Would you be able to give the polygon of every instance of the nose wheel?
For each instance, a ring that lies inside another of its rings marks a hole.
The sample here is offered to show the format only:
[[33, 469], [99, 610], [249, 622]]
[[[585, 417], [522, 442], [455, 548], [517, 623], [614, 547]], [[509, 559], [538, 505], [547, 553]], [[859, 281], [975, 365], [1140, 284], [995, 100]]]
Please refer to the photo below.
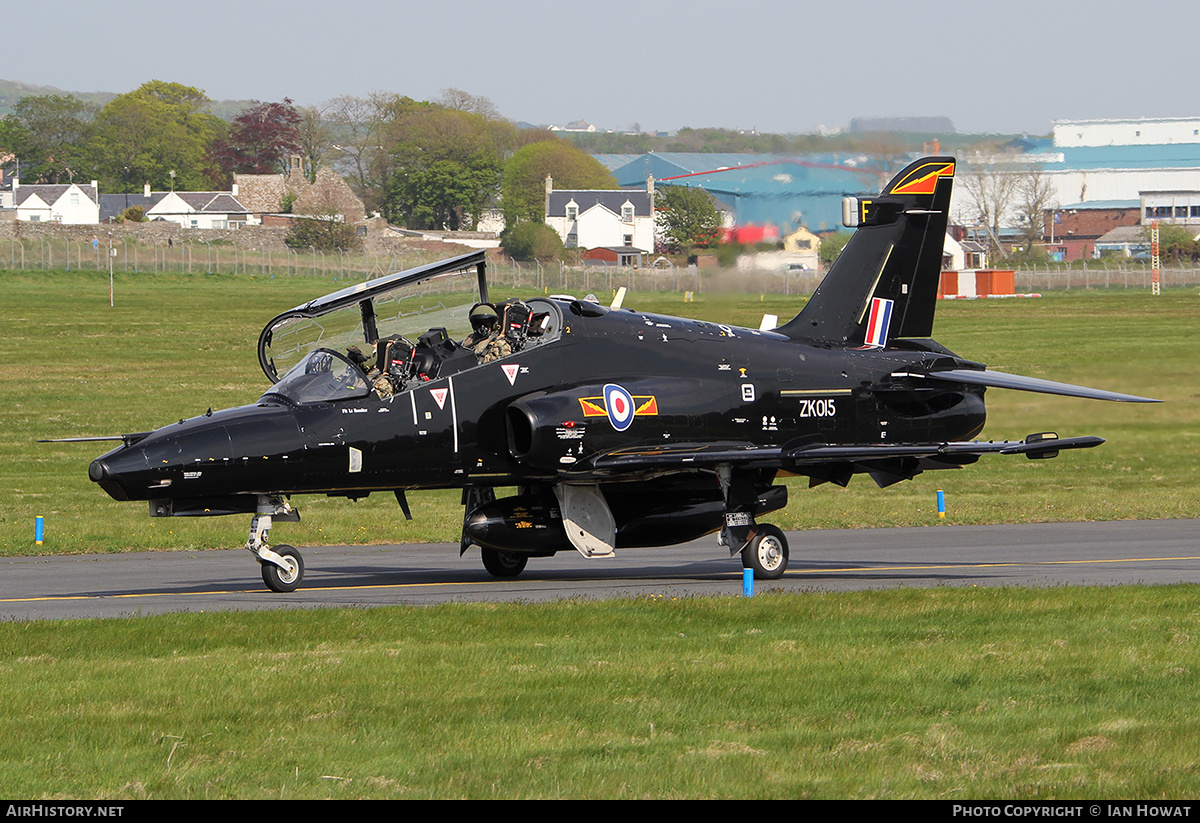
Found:
[[304, 565], [301, 553], [292, 546], [282, 545], [272, 549], [278, 557], [281, 565], [270, 561], [262, 561], [261, 566], [262, 578], [267, 587], [275, 592], [286, 593], [295, 591], [302, 581], [304, 573]]

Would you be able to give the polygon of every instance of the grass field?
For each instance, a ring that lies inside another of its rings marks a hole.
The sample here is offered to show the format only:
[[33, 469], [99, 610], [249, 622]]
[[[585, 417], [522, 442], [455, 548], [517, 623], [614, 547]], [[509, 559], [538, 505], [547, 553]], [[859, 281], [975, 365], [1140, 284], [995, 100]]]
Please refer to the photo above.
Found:
[[[87, 465], [107, 444], [36, 444], [40, 438], [142, 431], [216, 408], [253, 402], [267, 387], [254, 355], [258, 332], [271, 316], [339, 285], [314, 278], [182, 275], [117, 277], [115, 308], [109, 308], [106, 275], [61, 273], [0, 273], [6, 324], [0, 339], [0, 488], [7, 490], [0, 511], [0, 554], [33, 553], [33, 520], [39, 514], [46, 519], [45, 553], [67, 553], [241, 546], [248, 517], [149, 519], [143, 505], [112, 502], [86, 477]], [[1035, 431], [1101, 435], [1110, 441], [1102, 447], [1045, 461], [992, 457], [964, 470], [935, 472], [881, 491], [861, 475], [846, 490], [829, 485], [810, 490], [802, 480], [792, 480], [791, 504], [773, 520], [790, 529], [934, 524], [936, 488], [945, 488], [951, 523], [974, 523], [1200, 516], [1200, 468], [1193, 456], [1200, 437], [1200, 390], [1196, 386], [1195, 330], [1200, 327], [1200, 298], [1188, 290], [1161, 295], [1070, 292], [1035, 299], [948, 301], [939, 307], [935, 335], [944, 345], [991, 368], [1162, 398], [1159, 406], [1128, 405], [991, 390], [986, 438], [1017, 439]], [[279, 526], [274, 538], [299, 545], [457, 540], [462, 516], [457, 492], [411, 493], [415, 521], [405, 523], [390, 495], [378, 495], [358, 503], [317, 497], [297, 498], [304, 522]], [[757, 295], [699, 295], [694, 303], [674, 294], [632, 294], [626, 306], [756, 327], [764, 311], [788, 318], [797, 310], [800, 299]]]
[[[177, 615], [123, 620], [0, 624], [0, 796], [29, 798], [469, 798], [522, 797], [1186, 798], [1200, 794], [1195, 698], [1200, 674], [1200, 589], [1180, 587], [1028, 590], [945, 589], [694, 599]], [[149, 519], [140, 505], [111, 502], [85, 475], [100, 445], [37, 445], [40, 437], [139, 431], [213, 408], [251, 402], [266, 388], [252, 349], [268, 317], [335, 287], [332, 282], [223, 276], [117, 278], [116, 308], [108, 308], [107, 278], [79, 274], [0, 274], [5, 325], [0, 344], [0, 552], [31, 554], [34, 515], [47, 517], [46, 553], [240, 546], [246, 518]], [[848, 489], [795, 487], [782, 526], [806, 528], [934, 523], [934, 489], [947, 489], [951, 523], [1200, 516], [1195, 335], [1200, 299], [1190, 292], [1149, 295], [1074, 293], [1033, 300], [958, 302], [939, 306], [938, 340], [993, 368], [1163, 398], [1163, 406], [1132, 406], [990, 391], [988, 437], [1013, 439], [1043, 428], [1110, 438], [1102, 448], [1042, 462], [1000, 458], [881, 490], [859, 479]], [[388, 501], [299, 500], [306, 521], [286, 529], [294, 544], [456, 539], [461, 516], [454, 493], [412, 494], [416, 523], [407, 525]], [[703, 295], [693, 304], [665, 295], [631, 295], [627, 306], [754, 326], [764, 311], [790, 317], [796, 300]]]
[[253, 613], [192, 614], [121, 620], [0, 624], [0, 794], [12, 798], [814, 798], [1191, 798], [1200, 793], [1200, 721], [1193, 709], [1200, 667], [1197, 587], [935, 589], [741, 598], [668, 599]]

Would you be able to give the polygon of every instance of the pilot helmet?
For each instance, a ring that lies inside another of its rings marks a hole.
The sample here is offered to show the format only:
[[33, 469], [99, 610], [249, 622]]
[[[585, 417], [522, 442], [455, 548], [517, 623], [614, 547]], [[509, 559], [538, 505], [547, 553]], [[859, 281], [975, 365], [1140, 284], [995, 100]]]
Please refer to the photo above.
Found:
[[489, 334], [496, 328], [499, 318], [495, 308], [490, 303], [478, 303], [470, 312], [470, 324], [476, 334]]

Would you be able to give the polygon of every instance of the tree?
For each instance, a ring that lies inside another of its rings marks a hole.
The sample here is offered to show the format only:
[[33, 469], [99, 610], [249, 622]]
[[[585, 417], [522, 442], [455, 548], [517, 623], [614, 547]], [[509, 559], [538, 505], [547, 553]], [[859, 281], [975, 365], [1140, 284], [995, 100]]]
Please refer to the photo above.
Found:
[[720, 226], [720, 217], [712, 196], [704, 189], [682, 186], [664, 186], [657, 190], [655, 198], [656, 220], [662, 233], [672, 251], [686, 251], [694, 247], [703, 247], [715, 244]]
[[618, 189], [616, 181], [606, 168], [591, 156], [569, 143], [550, 136], [550, 139], [525, 145], [513, 154], [504, 166], [502, 204], [507, 226], [522, 220], [542, 222], [544, 218], [545, 177], [551, 176], [557, 189]]
[[302, 150], [300, 130], [302, 119], [289, 98], [284, 98], [283, 103], [265, 103], [257, 102], [237, 116], [230, 125], [227, 136], [214, 140], [211, 156], [226, 180], [234, 173], [266, 174], [287, 172], [289, 158]]
[[818, 254], [822, 266], [827, 269], [834, 263], [852, 236], [852, 232], [839, 231], [822, 234]]
[[157, 81], [148, 82], [134, 91], [114, 98], [97, 113], [94, 149], [104, 187], [111, 190], [128, 191], [145, 181], [162, 190], [172, 184], [171, 171], [175, 171], [174, 185], [185, 190], [206, 190], [220, 173], [206, 162], [212, 142], [225, 128], [223, 121], [208, 112], [209, 100], [201, 90], [179, 84]]
[[382, 210], [386, 190], [390, 187], [394, 164], [389, 149], [395, 139], [392, 135], [394, 120], [413, 108], [427, 105], [399, 95], [376, 93], [366, 98], [347, 95], [335, 98], [325, 104], [325, 119], [331, 132], [332, 166], [349, 180], [352, 188], [363, 201], [368, 213]]
[[498, 196], [502, 164], [515, 139], [515, 128], [507, 122], [433, 104], [414, 104], [410, 103], [382, 130], [389, 140], [392, 167], [383, 202], [384, 215], [415, 228], [475, 228], [482, 213]]
[[1042, 242], [1045, 231], [1047, 211], [1055, 205], [1056, 191], [1052, 180], [1044, 171], [1043, 166], [1036, 164], [1027, 167], [1017, 175], [1016, 190], [1016, 206], [1019, 224], [1025, 231], [1025, 248], [1031, 254], [1036, 246]]
[[974, 213], [968, 218], [969, 222], [983, 225], [989, 234], [991, 254], [998, 257], [1004, 254], [998, 238], [1004, 221], [1009, 220], [1009, 212], [1017, 193], [1018, 177], [1012, 173], [1010, 165], [998, 157], [981, 157], [961, 163], [959, 167], [958, 182], [965, 191]]
[[[1184, 261], [1194, 263], [1200, 259], [1200, 242], [1196, 238], [1195, 231], [1179, 225], [1161, 224], [1159, 230], [1159, 253], [1161, 262], [1168, 265], [1174, 265]], [[1150, 227], [1145, 227], [1141, 234], [1148, 243], [1151, 238]]]
[[317, 170], [325, 164], [330, 153], [334, 148], [333, 131], [331, 125], [326, 121], [323, 110], [314, 106], [298, 108], [300, 122], [298, 127], [300, 151], [304, 161], [305, 174], [310, 183], [315, 183]]
[[296, 250], [313, 249], [320, 251], [347, 251], [359, 249], [362, 245], [362, 240], [357, 234], [355, 226], [343, 222], [332, 214], [311, 218], [296, 218], [283, 241], [288, 247]]
[[88, 150], [95, 110], [73, 95], [23, 96], [4, 119], [3, 134], [4, 147], [13, 152], [20, 163], [21, 175], [29, 182], [61, 183], [73, 180], [75, 175], [91, 174], [94, 164]]
[[523, 222], [507, 227], [501, 235], [501, 245], [505, 252], [515, 260], [547, 262], [561, 257], [564, 251], [564, 245], [558, 233], [552, 228], [540, 222]]
[[453, 109], [479, 115], [488, 119], [497, 120], [502, 119], [494, 103], [487, 97], [472, 95], [462, 90], [455, 88], [443, 89], [437, 103], [446, 109]]

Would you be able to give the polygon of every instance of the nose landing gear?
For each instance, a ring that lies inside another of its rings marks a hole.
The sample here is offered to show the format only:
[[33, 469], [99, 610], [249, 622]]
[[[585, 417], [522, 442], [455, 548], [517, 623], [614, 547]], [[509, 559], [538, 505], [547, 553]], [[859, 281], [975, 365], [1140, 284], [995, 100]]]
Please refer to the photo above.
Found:
[[275, 518], [293, 523], [299, 521], [299, 514], [285, 499], [277, 495], [259, 495], [257, 511], [252, 520], [248, 538], [244, 547], [254, 555], [260, 564], [264, 582], [270, 590], [280, 593], [294, 592], [303, 580], [304, 570], [303, 558], [298, 550], [288, 545], [281, 545], [273, 551], [266, 541]]

